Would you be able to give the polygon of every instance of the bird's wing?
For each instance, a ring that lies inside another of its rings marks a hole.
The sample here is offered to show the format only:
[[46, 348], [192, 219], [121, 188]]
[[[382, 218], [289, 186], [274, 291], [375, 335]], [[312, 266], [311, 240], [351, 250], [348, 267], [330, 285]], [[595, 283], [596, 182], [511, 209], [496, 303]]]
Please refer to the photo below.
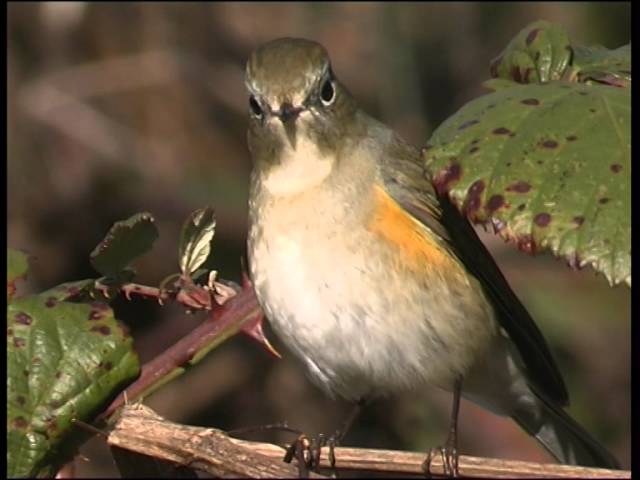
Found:
[[528, 378], [551, 399], [563, 406], [568, 404], [568, 394], [562, 377], [543, 336], [531, 317], [512, 290], [490, 254], [470, 224], [456, 209], [447, 198], [438, 196], [431, 182], [425, 176], [419, 152], [399, 139], [395, 139], [386, 151], [384, 160], [381, 164], [381, 173], [386, 190], [402, 207], [431, 232], [440, 244], [463, 262], [469, 272], [479, 280], [496, 311], [499, 323], [517, 347], [526, 366]]

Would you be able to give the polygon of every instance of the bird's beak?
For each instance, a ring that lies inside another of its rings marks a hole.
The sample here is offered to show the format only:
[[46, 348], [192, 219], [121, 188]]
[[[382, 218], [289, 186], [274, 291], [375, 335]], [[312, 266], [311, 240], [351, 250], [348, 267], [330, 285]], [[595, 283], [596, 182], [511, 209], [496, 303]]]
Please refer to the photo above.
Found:
[[288, 140], [292, 149], [295, 150], [296, 146], [296, 120], [303, 108], [301, 107], [295, 107], [286, 101], [281, 106], [279, 110], [276, 114], [282, 123]]

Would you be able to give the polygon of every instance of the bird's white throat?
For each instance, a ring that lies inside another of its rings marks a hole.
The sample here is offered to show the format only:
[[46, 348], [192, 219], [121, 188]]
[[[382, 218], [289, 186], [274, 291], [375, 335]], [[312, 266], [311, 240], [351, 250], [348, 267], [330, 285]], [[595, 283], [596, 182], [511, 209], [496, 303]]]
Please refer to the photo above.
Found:
[[299, 193], [319, 184], [330, 174], [335, 161], [334, 155], [325, 155], [318, 148], [304, 133], [299, 131], [295, 149], [286, 140], [279, 163], [271, 168], [266, 174], [262, 184], [273, 196], [287, 196]]

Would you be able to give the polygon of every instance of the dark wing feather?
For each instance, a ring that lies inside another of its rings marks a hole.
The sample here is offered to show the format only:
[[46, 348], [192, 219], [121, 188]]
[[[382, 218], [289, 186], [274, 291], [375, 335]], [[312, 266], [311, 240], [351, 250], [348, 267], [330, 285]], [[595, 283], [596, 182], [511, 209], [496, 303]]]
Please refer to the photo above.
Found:
[[381, 173], [389, 194], [413, 216], [432, 232], [442, 245], [462, 261], [469, 272], [479, 280], [496, 311], [499, 323], [517, 347], [526, 366], [528, 378], [551, 399], [562, 406], [567, 405], [569, 400], [565, 384], [543, 336], [531, 317], [512, 290], [490, 254], [470, 224], [456, 209], [446, 197], [438, 197], [430, 180], [426, 179], [418, 151], [398, 139], [394, 139], [386, 154]]

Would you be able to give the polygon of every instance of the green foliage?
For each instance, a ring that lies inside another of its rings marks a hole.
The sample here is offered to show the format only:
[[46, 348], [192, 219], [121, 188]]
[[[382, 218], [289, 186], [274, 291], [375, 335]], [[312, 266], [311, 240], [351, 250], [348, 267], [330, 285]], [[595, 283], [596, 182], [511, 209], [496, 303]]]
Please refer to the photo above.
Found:
[[15, 284], [16, 280], [23, 278], [26, 276], [28, 269], [28, 260], [26, 255], [22, 252], [8, 248], [7, 255], [7, 303], [11, 300], [15, 292]]
[[[126, 268], [134, 259], [148, 250], [158, 235], [152, 215], [142, 212], [115, 224], [90, 256], [95, 269], [108, 278], [82, 280], [65, 283], [40, 294], [14, 299], [16, 279], [26, 276], [28, 266], [27, 257], [20, 252], [8, 250], [7, 286], [8, 290], [7, 332], [8, 388], [7, 432], [9, 475], [24, 477], [54, 475], [62, 465], [71, 459], [79, 445], [87, 439], [85, 433], [73, 421], [89, 422], [140, 373], [140, 366], [129, 335], [116, 320], [108, 304], [93, 299], [97, 293], [109, 298], [122, 290], [127, 296], [137, 292], [160, 299], [171, 297], [165, 290], [133, 284], [129, 282], [134, 273]], [[181, 280], [172, 284], [174, 298], [189, 308], [211, 309], [215, 286], [200, 287], [193, 282], [191, 277], [209, 257], [216, 223], [213, 209], [208, 207], [193, 212], [184, 224], [179, 247], [181, 275], [175, 275]], [[262, 318], [254, 308], [216, 327], [214, 334], [206, 334], [208, 326], [182, 351], [171, 351], [164, 363], [156, 365], [162, 372], [136, 384], [139, 392], [148, 393], [183, 372], [185, 362], [194, 363], [229, 336], [240, 331], [247, 322], [252, 326]]]
[[211, 244], [215, 231], [216, 221], [214, 211], [212, 207], [207, 207], [195, 211], [188, 217], [184, 224], [181, 232], [179, 250], [179, 262], [180, 268], [183, 274], [189, 276], [195, 273], [198, 269], [207, 259], [211, 250]]
[[589, 84], [595, 82], [607, 84], [622, 87], [630, 87], [631, 79], [631, 45], [626, 45], [614, 50], [610, 50], [600, 46], [590, 47], [575, 47], [574, 66], [576, 70], [576, 74], [579, 81]]
[[630, 46], [611, 51], [600, 47], [586, 48], [572, 47], [561, 30], [544, 22], [536, 22], [520, 32], [492, 65], [493, 79], [484, 84], [496, 91], [468, 103], [436, 130], [424, 151], [424, 156], [435, 183], [441, 193], [447, 192], [457, 206], [475, 222], [492, 222], [496, 231], [506, 240], [513, 240], [523, 251], [534, 252], [549, 249], [575, 267], [590, 264], [613, 284], [624, 282], [631, 285], [630, 191], [631, 151]]
[[103, 275], [109, 277], [115, 277], [121, 272], [137, 257], [149, 251], [153, 243], [158, 238], [158, 232], [152, 216], [148, 213], [138, 213], [126, 220], [115, 223], [101, 243], [97, 246], [91, 254], [91, 262], [94, 268]]
[[[88, 280], [63, 285], [42, 294], [13, 299], [7, 309], [7, 397], [7, 442], [8, 476], [13, 477], [51, 476], [74, 455], [75, 448], [85, 439], [83, 433], [73, 424], [73, 420], [90, 422], [93, 414], [140, 372], [138, 358], [132, 347], [132, 340], [115, 318], [110, 307], [101, 301], [88, 304], [65, 302], [93, 282]], [[16, 255], [9, 249], [8, 256]]]
[[572, 51], [567, 34], [560, 28], [542, 20], [533, 23], [516, 35], [503, 52], [491, 62], [491, 73], [492, 77], [507, 79], [522, 83], [544, 83], [562, 78], [571, 60]]

